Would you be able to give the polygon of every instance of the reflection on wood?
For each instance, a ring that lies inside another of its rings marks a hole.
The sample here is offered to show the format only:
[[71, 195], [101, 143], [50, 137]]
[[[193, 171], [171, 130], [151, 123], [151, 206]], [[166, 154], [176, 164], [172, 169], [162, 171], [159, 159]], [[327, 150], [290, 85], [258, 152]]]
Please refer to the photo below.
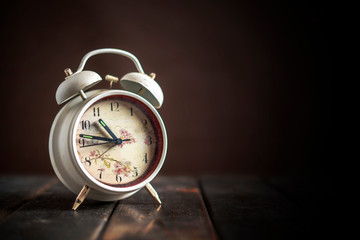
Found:
[[[325, 230], [319, 235], [314, 235], [311, 231], [319, 227], [320, 217], [314, 221], [312, 201], [315, 192], [307, 189], [309, 181], [297, 180], [292, 182], [287, 178], [261, 178], [250, 176], [221, 177], [217, 176], [203, 177], [198, 181], [194, 178], [188, 177], [157, 177], [152, 183], [162, 201], [162, 206], [157, 203], [145, 188], [125, 200], [114, 202], [100, 202], [87, 199], [77, 211], [71, 210], [75, 195], [68, 190], [54, 177], [14, 177], [0, 177], [0, 230], [3, 239], [89, 239], [207, 239], [299, 239], [304, 239], [310, 236], [324, 236]], [[301, 192], [312, 196], [303, 197]]]
[[133, 197], [122, 201], [116, 208], [104, 233], [104, 239], [215, 239], [215, 234], [210, 221], [199, 190], [196, 182], [194, 179], [183, 177], [169, 178], [158, 178], [152, 182], [163, 202], [161, 206], [155, 203], [149, 194], [143, 189]]

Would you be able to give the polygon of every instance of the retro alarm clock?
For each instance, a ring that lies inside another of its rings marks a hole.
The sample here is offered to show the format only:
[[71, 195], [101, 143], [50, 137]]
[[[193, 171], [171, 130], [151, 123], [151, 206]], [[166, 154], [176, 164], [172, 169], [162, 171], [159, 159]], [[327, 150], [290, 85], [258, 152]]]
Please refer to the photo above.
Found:
[[[154, 198], [161, 204], [160, 198], [150, 183], [158, 173], [164, 162], [167, 150], [167, 136], [165, 126], [156, 108], [160, 108], [163, 102], [163, 92], [155, 79], [155, 73], [145, 74], [138, 60], [133, 54], [119, 49], [106, 48], [92, 51], [86, 54], [81, 61], [77, 70], [74, 74], [70, 69], [65, 69], [66, 78], [59, 86], [56, 92], [56, 100], [59, 105], [65, 104], [56, 116], [52, 125], [49, 140], [49, 152], [52, 166], [58, 178], [68, 189], [78, 195], [73, 206], [74, 211], [86, 198], [102, 201], [113, 201], [123, 199], [128, 197], [145, 187]], [[124, 56], [132, 60], [138, 71], [125, 74], [120, 80], [116, 77], [108, 75], [104, 79], [110, 82], [110, 89], [86, 91], [101, 81], [100, 75], [93, 71], [83, 70], [87, 60], [91, 57], [99, 54], [116, 54]], [[117, 90], [111, 89], [112, 85], [119, 82], [124, 90]]]

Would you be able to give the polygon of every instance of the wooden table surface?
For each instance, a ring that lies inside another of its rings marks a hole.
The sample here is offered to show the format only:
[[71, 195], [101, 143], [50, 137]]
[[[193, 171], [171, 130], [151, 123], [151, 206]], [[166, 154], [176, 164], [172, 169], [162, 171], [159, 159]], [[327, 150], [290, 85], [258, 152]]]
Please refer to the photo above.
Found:
[[161, 206], [156, 203], [144, 188], [126, 200], [114, 202], [99, 202], [86, 199], [76, 212], [71, 209], [76, 196], [64, 187], [56, 177], [36, 176], [1, 176], [0, 181], [0, 227], [1, 239], [139, 239], [302, 239], [316, 236], [313, 230], [317, 228], [318, 220], [315, 203], [316, 195], [316, 188], [309, 188], [308, 179], [279, 177], [265, 178], [254, 176], [207, 176], [196, 178], [192, 177], [172, 176], [166, 177], [158, 176], [152, 183], [163, 202]]

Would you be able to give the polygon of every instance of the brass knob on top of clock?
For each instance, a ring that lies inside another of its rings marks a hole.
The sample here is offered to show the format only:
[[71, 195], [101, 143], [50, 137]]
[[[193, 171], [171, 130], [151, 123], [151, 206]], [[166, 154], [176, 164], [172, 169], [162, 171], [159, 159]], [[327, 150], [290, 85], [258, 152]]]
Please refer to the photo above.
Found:
[[56, 92], [56, 100], [58, 104], [59, 105], [68, 101], [79, 95], [81, 90], [83, 90], [84, 91], [100, 82], [102, 79], [100, 75], [95, 72], [91, 71], [83, 71], [74, 73], [69, 69], [65, 69], [65, 73], [67, 76], [64, 81], [60, 84]]
[[153, 72], [149, 75], [142, 73], [137, 72], [133, 72], [125, 75], [120, 79], [120, 83], [122, 87], [126, 90], [137, 94], [141, 96], [149, 102], [156, 108], [160, 108], [163, 104], [164, 96], [161, 88], [157, 82], [154, 79], [156, 75]]

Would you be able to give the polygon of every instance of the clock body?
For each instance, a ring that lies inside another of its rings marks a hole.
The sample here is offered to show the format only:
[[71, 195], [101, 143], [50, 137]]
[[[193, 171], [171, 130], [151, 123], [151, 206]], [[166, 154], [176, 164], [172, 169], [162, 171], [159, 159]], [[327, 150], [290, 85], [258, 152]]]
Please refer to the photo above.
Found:
[[137, 94], [121, 90], [94, 90], [86, 93], [87, 98], [84, 102], [80, 97], [74, 98], [63, 107], [56, 116], [51, 129], [49, 140], [49, 152], [52, 165], [57, 176], [66, 187], [76, 194], [86, 185], [92, 188], [87, 198], [103, 201], [112, 201], [126, 198], [137, 192], [155, 177], [163, 165], [167, 150], [167, 136], [164, 124], [159, 114], [149, 102]]

